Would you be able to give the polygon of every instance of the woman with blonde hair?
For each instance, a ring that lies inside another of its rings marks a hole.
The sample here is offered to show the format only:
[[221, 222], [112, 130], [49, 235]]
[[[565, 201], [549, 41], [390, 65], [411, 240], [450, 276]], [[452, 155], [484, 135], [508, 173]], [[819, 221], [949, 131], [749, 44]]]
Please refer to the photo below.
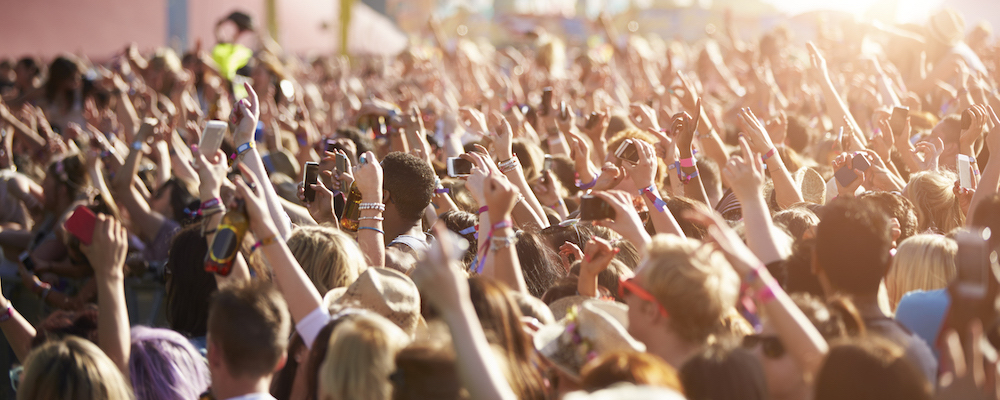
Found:
[[48, 342], [32, 351], [25, 361], [25, 367], [20, 385], [17, 389], [17, 400], [73, 399], [78, 400], [129, 400], [134, 399], [130, 384], [118, 368], [104, 352], [94, 344], [84, 339], [68, 336], [61, 340]]
[[933, 234], [919, 234], [906, 239], [898, 247], [887, 274], [885, 282], [891, 306], [894, 311], [900, 300], [906, 293], [916, 290], [930, 291], [946, 287], [956, 273], [956, 267], [954, 259], [957, 252], [957, 245], [955, 241], [944, 236]]
[[961, 209], [959, 201], [953, 190], [957, 177], [953, 172], [937, 171], [925, 171], [911, 175], [909, 182], [904, 189], [903, 195], [914, 204], [917, 212], [918, 222], [918, 232], [925, 232], [929, 230], [935, 233], [945, 234], [965, 225], [965, 217]]
[[409, 336], [393, 323], [381, 316], [370, 312], [362, 312], [341, 323], [333, 330], [325, 357], [319, 371], [318, 400], [341, 400], [354, 399], [387, 400], [392, 399], [392, 387], [389, 377], [395, 370], [395, 358], [397, 353], [408, 345], [410, 341]]
[[347, 287], [356, 280], [367, 264], [356, 241], [346, 234], [334, 228], [321, 226], [301, 226], [294, 230], [287, 243], [289, 249], [307, 275], [320, 293], [325, 293], [334, 288]]

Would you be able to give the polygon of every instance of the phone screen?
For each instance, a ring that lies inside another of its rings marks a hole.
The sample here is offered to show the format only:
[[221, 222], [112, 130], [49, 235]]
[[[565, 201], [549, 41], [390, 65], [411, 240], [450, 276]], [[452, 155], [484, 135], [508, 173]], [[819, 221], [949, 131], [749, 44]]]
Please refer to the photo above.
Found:
[[590, 129], [594, 128], [598, 122], [599, 118], [598, 114], [596, 112], [592, 112], [588, 118], [585, 125], [585, 128]]
[[472, 163], [470, 161], [457, 157], [448, 158], [448, 172], [449, 176], [456, 177], [463, 176], [467, 176], [471, 174], [472, 167]]
[[852, 184], [859, 177], [854, 173], [853, 169], [847, 166], [844, 166], [835, 172], [835, 177], [840, 185], [841, 187], [846, 187]]
[[625, 140], [619, 147], [615, 154], [618, 159], [628, 161], [633, 164], [638, 164], [639, 160], [639, 156], [637, 148], [635, 144], [632, 140]]
[[852, 168], [865, 172], [871, 165], [867, 158], [862, 154], [856, 153], [852, 160]]
[[970, 157], [960, 154], [957, 157], [957, 168], [959, 175], [960, 186], [964, 188], [971, 189], [973, 180], [972, 177], [972, 170], [971, 161]]
[[546, 155], [544, 159], [543, 166], [543, 171], [551, 170], [553, 167], [553, 160], [552, 156], [548, 155]]
[[199, 144], [199, 151], [204, 157], [209, 157], [217, 152], [220, 148], [225, 134], [228, 129], [228, 123], [217, 120], [211, 120], [206, 122], [206, 125]]
[[541, 108], [541, 115], [548, 115], [549, 110], [551, 107], [552, 95], [553, 95], [551, 87], [547, 87], [543, 89], [541, 105], [540, 110]]
[[335, 163], [335, 167], [338, 173], [342, 173], [347, 172], [348, 165], [348, 161], [346, 156], [337, 152]]
[[306, 162], [304, 169], [304, 176], [303, 180], [304, 184], [304, 197], [307, 202], [311, 202], [315, 200], [315, 190], [310, 186], [317, 183], [319, 167], [318, 163], [312, 162]]
[[614, 219], [616, 215], [615, 210], [606, 202], [604, 200], [594, 196], [588, 195], [581, 197], [579, 218], [583, 221], [591, 221], [609, 219]]

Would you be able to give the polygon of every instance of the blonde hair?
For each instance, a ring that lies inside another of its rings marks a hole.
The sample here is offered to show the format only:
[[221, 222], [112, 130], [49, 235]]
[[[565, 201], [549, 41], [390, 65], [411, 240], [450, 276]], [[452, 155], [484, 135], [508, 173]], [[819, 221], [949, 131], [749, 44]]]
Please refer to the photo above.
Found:
[[64, 339], [46, 343], [32, 351], [25, 361], [24, 375], [17, 393], [17, 399], [48, 400], [66, 399], [81, 400], [132, 400], [134, 396], [129, 383], [115, 364], [94, 344], [84, 339], [69, 336]]
[[389, 400], [392, 395], [392, 387], [389, 377], [395, 370], [395, 355], [409, 344], [410, 339], [400, 328], [385, 318], [373, 313], [366, 312], [352, 317], [338, 326], [330, 337], [327, 352], [319, 371], [318, 400], [337, 400], [356, 399]]
[[325, 293], [334, 288], [346, 287], [353, 283], [367, 266], [362, 253], [356, 242], [350, 236], [334, 228], [322, 226], [302, 226], [295, 229], [287, 242], [289, 249], [320, 293]]
[[933, 234], [919, 234], [906, 239], [897, 247], [897, 251], [892, 261], [885, 281], [891, 306], [894, 310], [902, 296], [908, 292], [915, 290], [934, 290], [946, 287], [956, 274], [956, 267], [954, 258], [957, 252], [957, 245], [955, 241], [944, 236]]
[[924, 171], [912, 175], [909, 182], [903, 191], [904, 196], [914, 204], [918, 219], [918, 232], [924, 232], [930, 230], [936, 233], [946, 233], [965, 225], [965, 217], [961, 210], [959, 202], [953, 191], [954, 182], [958, 179], [954, 173], [946, 171]]
[[722, 319], [730, 309], [735, 306], [741, 280], [723, 255], [695, 240], [682, 238], [671, 235], [659, 234], [654, 236], [648, 248], [648, 255], [638, 270], [638, 275], [646, 288], [668, 312], [672, 329], [684, 340], [696, 343], [704, 342], [711, 335], [720, 331]]

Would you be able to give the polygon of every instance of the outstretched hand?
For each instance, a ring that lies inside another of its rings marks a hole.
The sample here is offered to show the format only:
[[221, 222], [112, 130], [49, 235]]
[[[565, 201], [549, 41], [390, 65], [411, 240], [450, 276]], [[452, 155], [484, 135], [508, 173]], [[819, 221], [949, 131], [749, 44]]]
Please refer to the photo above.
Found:
[[120, 222], [113, 218], [104, 214], [97, 214], [94, 228], [91, 245], [80, 244], [81, 249], [98, 277], [105, 278], [123, 278], [123, 269], [128, 249], [128, 237], [127, 232]]
[[249, 82], [245, 82], [244, 86], [249, 97], [240, 100], [234, 105], [230, 120], [236, 127], [234, 133], [234, 137], [237, 143], [246, 143], [253, 140], [260, 114], [260, 109], [258, 96]]

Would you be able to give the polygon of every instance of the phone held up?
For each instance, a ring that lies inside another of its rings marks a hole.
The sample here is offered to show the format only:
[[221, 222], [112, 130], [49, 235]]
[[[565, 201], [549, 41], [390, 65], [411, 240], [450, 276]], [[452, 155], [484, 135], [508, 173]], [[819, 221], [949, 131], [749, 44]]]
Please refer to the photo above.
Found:
[[71, 216], [65, 221], [64, 226], [65, 230], [76, 237], [85, 245], [91, 245], [96, 220], [96, 216], [93, 211], [83, 205], [78, 205]]
[[447, 159], [447, 172], [450, 177], [462, 177], [471, 175], [472, 168], [472, 164], [470, 161], [463, 159], [459, 157], [451, 157]]
[[613, 219], [616, 217], [616, 213], [613, 207], [603, 199], [590, 195], [581, 196], [580, 203], [580, 208], [579, 219], [582, 221], [595, 221], [609, 219]]
[[636, 145], [632, 139], [627, 139], [623, 141], [616, 151], [615, 155], [618, 160], [622, 160], [627, 161], [633, 164], [639, 164], [639, 155], [638, 150]]
[[312, 186], [317, 183], [318, 179], [319, 167], [318, 163], [312, 162], [306, 162], [304, 166], [304, 170], [303, 185], [305, 201], [308, 202], [314, 202], [316, 193]]

